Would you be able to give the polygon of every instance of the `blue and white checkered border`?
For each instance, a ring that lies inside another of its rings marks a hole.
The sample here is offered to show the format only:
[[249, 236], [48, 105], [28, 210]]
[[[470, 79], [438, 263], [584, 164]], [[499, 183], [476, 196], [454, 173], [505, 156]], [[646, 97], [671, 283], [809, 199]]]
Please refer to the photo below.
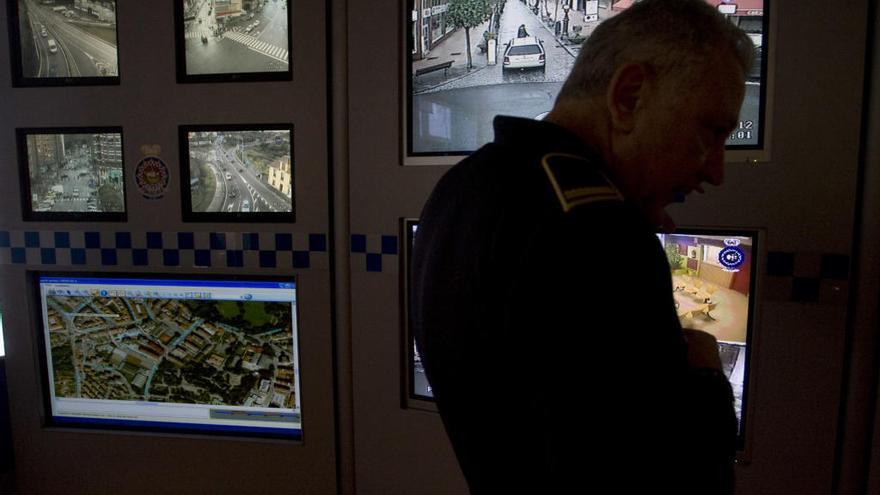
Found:
[[0, 231], [0, 265], [20, 265], [104, 267], [212, 267], [273, 269], [282, 268], [307, 269], [329, 269], [327, 235], [323, 233], [209, 232], [190, 232], [70, 231]]

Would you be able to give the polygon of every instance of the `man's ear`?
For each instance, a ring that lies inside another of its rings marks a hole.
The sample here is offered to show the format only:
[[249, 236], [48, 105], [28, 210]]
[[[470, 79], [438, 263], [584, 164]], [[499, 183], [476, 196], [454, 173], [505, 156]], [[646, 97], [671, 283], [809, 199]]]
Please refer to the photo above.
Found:
[[635, 114], [641, 100], [645, 96], [650, 74], [650, 70], [646, 65], [633, 63], [624, 65], [618, 68], [613, 75], [606, 94], [606, 102], [611, 118], [613, 127], [619, 131], [628, 132], [635, 127]]

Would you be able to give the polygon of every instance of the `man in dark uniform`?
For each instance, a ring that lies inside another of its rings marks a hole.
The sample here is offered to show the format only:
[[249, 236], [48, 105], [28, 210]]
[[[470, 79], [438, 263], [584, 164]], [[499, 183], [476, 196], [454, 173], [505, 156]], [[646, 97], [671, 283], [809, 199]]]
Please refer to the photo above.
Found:
[[664, 208], [678, 197], [701, 188], [701, 183], [722, 184], [724, 143], [737, 121], [753, 49], [748, 37], [702, 0], [645, 0], [600, 25], [586, 43], [550, 114], [543, 122], [509, 117], [495, 118], [495, 140], [452, 168], [438, 183], [422, 213], [413, 259], [412, 322], [415, 338], [445, 426], [472, 493], [645, 493], [710, 494], [731, 492], [736, 429], [730, 386], [721, 372], [715, 339], [705, 333], [682, 330], [674, 307], [669, 266], [655, 231], [672, 224]]

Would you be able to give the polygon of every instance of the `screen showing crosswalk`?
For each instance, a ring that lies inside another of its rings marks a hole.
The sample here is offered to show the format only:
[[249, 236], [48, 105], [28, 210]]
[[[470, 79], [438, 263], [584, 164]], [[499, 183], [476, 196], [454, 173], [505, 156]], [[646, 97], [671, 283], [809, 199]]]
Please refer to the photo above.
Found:
[[290, 43], [289, 0], [181, 0], [177, 5], [182, 23], [177, 29], [182, 29], [185, 58], [185, 74], [189, 76], [273, 73], [290, 73]]

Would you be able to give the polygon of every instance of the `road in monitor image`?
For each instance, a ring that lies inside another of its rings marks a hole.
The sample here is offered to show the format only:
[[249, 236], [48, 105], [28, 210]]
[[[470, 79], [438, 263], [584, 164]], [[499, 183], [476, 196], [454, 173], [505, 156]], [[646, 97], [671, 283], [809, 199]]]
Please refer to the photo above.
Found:
[[114, 77], [119, 76], [117, 50], [116, 0], [19, 0], [19, 22], [23, 77], [34, 78]]
[[289, 130], [262, 130], [264, 131], [200, 132], [188, 132], [192, 212], [240, 212], [244, 213], [265, 212], [291, 212], [293, 207], [292, 191], [291, 134]]
[[245, 0], [237, 1], [183, 0], [182, 5], [183, 10], [186, 69], [188, 75], [272, 72], [287, 72], [289, 68], [289, 21], [287, 0]]
[[[593, 21], [585, 20], [584, 12], [560, 8], [566, 3], [549, 0], [524, 1], [494, 2], [490, 16], [467, 32], [462, 28], [455, 28], [441, 11], [427, 16], [428, 8], [420, 17], [424, 27], [413, 32], [415, 43], [410, 75], [409, 122], [409, 152], [416, 154], [469, 153], [494, 139], [492, 122], [496, 115], [507, 115], [540, 120], [552, 109], [563, 83], [570, 73], [584, 42], [598, 25], [631, 5], [632, 1], [599, 2], [598, 14]], [[760, 134], [761, 61], [747, 77], [744, 99], [737, 127], [727, 141], [728, 145], [757, 145]], [[745, 30], [756, 45], [756, 56], [761, 58], [762, 12], [739, 11], [729, 20]], [[494, 42], [494, 50], [490, 49], [489, 39]]]
[[93, 296], [74, 296], [51, 295], [47, 297], [49, 336], [55, 397], [255, 407], [294, 408], [296, 403], [292, 323], [295, 319], [290, 303], [251, 301], [218, 301], [134, 298], [97, 295]]
[[121, 134], [115, 133], [97, 133], [93, 134], [31, 134], [26, 136], [31, 200], [31, 210], [35, 212], [69, 212], [100, 213], [125, 212]]

